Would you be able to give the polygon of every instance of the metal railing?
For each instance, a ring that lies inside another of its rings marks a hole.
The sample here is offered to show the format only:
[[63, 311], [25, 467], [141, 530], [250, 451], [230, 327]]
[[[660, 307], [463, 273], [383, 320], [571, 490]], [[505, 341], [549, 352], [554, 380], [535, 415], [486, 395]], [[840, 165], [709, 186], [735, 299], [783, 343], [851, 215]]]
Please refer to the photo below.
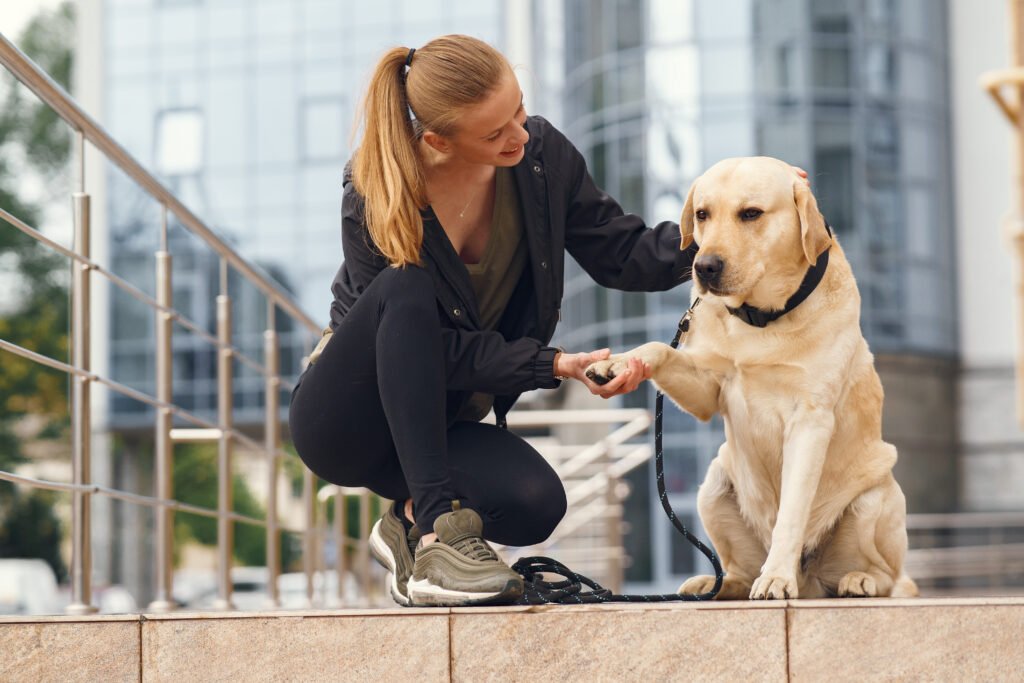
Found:
[[1024, 512], [972, 512], [939, 514], [912, 514], [907, 516], [907, 528], [910, 545], [905, 564], [908, 574], [915, 579], [924, 594], [972, 594], [983, 591], [1024, 593]]
[[[307, 577], [307, 595], [312, 596], [313, 474], [304, 470], [305, 529], [284, 528], [278, 521], [277, 485], [282, 458], [294, 457], [280, 447], [280, 390], [290, 386], [280, 375], [280, 351], [275, 319], [280, 311], [315, 336], [321, 329], [280, 286], [267, 277], [211, 230], [93, 120], [59, 85], [0, 33], [0, 62], [16, 79], [59, 115], [74, 133], [75, 181], [72, 197], [74, 239], [72, 249], [65, 248], [1, 207], [0, 217], [41, 244], [72, 260], [71, 299], [70, 364], [1, 339], [1, 350], [71, 375], [72, 483], [55, 482], [0, 471], [0, 479], [27, 486], [70, 492], [72, 499], [71, 614], [96, 611], [91, 602], [91, 497], [100, 495], [156, 509], [155, 555], [156, 595], [148, 609], [159, 611], [173, 609], [172, 587], [173, 513], [179, 511], [217, 518], [217, 544], [218, 608], [231, 609], [232, 529], [236, 521], [265, 527], [270, 604], [278, 604], [277, 577], [280, 573], [278, 533], [285, 531], [301, 534], [306, 541], [303, 562]], [[91, 258], [91, 197], [86, 191], [85, 154], [88, 143], [160, 205], [160, 240], [155, 256], [155, 299]], [[90, 454], [92, 437], [91, 390], [97, 384], [155, 408], [155, 496], [146, 496], [92, 484]], [[155, 395], [149, 395], [92, 371], [91, 284], [95, 274], [155, 311], [156, 364]], [[172, 297], [171, 256], [167, 240], [169, 214], [220, 257], [220, 286], [216, 301], [217, 335], [212, 335], [174, 308]], [[217, 348], [218, 411], [215, 423], [173, 404], [172, 396], [172, 333], [175, 323]], [[172, 487], [173, 449], [175, 442], [213, 440], [218, 443], [218, 490], [216, 511], [174, 501]], [[263, 362], [248, 357], [232, 344], [231, 298], [227, 283], [233, 270], [264, 295], [267, 307]], [[266, 520], [245, 516], [232, 512], [232, 455], [237, 444], [265, 455], [269, 466]], [[237, 361], [264, 376], [264, 440], [260, 444], [233, 425], [233, 363]], [[172, 428], [175, 420], [190, 424], [192, 429]]]
[[582, 442], [556, 433], [553, 438], [533, 439], [533, 444], [555, 470], [566, 488], [567, 513], [548, 539], [532, 547], [520, 548], [500, 548], [508, 560], [535, 555], [554, 555], [578, 572], [617, 592], [621, 592], [629, 560], [624, 547], [623, 500], [631, 493], [622, 480], [628, 472], [650, 460], [654, 452], [649, 442], [637, 443], [630, 441], [647, 432], [652, 422], [651, 414], [645, 409], [541, 410], [512, 412], [508, 416], [509, 429], [551, 428], [555, 432], [564, 427], [599, 426], [604, 434], [587, 434]]

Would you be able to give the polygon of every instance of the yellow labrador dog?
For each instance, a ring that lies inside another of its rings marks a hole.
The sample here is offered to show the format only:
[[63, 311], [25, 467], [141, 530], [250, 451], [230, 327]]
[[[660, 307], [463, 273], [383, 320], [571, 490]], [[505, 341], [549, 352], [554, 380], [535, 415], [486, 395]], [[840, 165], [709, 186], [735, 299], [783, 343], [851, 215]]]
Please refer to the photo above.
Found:
[[[902, 570], [907, 544], [904, 495], [892, 475], [897, 450], [881, 439], [882, 388], [859, 324], [860, 296], [848, 262], [821, 215], [810, 189], [786, 162], [760, 157], [723, 160], [697, 179], [689, 191], [681, 221], [682, 249], [695, 240], [699, 244], [690, 325], [680, 349], [652, 342], [589, 366], [588, 376], [603, 383], [625, 370], [629, 358], [638, 357], [650, 366], [655, 384], [684, 410], [705, 421], [718, 411], [724, 418], [726, 440], [712, 462], [698, 495], [699, 514], [727, 573], [719, 598], [776, 599], [835, 596], [912, 596], [917, 586]], [[715, 577], [698, 575], [684, 582], [679, 592], [699, 594], [710, 589]]]

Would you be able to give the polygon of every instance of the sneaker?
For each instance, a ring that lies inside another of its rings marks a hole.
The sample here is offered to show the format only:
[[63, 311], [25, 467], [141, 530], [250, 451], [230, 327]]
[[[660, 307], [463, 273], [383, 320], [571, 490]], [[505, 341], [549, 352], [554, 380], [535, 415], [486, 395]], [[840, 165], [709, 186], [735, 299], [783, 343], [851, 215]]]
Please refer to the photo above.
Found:
[[372, 555], [389, 573], [389, 586], [391, 595], [396, 602], [407, 607], [410, 603], [407, 593], [407, 583], [413, 571], [414, 553], [421, 535], [419, 529], [415, 526], [407, 533], [399, 514], [397, 501], [375, 524], [369, 537], [369, 547]]
[[495, 552], [482, 538], [482, 520], [476, 512], [470, 509], [461, 509], [456, 502], [452, 513], [446, 513], [435, 519], [434, 528], [439, 541], [416, 549], [412, 578], [408, 582], [408, 597], [413, 605], [455, 606], [512, 603], [522, 595], [524, 588], [522, 577], [501, 560]]

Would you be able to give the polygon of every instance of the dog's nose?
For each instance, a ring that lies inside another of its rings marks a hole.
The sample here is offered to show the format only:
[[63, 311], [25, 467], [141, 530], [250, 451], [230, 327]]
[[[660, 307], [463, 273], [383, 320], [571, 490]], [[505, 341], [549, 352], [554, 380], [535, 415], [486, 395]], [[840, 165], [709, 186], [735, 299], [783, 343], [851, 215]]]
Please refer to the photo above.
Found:
[[724, 266], [722, 259], [716, 255], [704, 255], [698, 257], [693, 265], [699, 279], [704, 283], [713, 284], [717, 282], [721, 276]]

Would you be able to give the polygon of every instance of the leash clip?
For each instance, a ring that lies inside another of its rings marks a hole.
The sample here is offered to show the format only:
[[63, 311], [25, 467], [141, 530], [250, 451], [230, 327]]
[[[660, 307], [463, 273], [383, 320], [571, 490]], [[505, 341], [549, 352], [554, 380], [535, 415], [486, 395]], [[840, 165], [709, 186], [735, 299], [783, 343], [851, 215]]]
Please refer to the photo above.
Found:
[[698, 297], [684, 314], [680, 320], [678, 326], [676, 340], [672, 345], [674, 349], [677, 345], [685, 342], [685, 337], [690, 328], [690, 323], [693, 317], [695, 309], [701, 301], [701, 297]]

